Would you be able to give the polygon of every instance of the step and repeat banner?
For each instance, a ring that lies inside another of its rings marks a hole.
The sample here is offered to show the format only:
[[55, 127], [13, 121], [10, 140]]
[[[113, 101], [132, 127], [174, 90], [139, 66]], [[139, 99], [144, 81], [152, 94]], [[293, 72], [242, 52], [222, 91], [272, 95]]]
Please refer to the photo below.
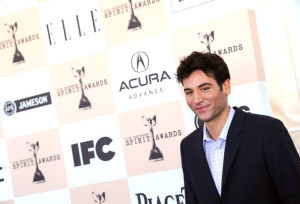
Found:
[[47, 203], [90, 203], [183, 204], [185, 196], [179, 148], [181, 140], [196, 128], [203, 124], [191, 111], [186, 104], [181, 85], [176, 82], [175, 72], [180, 60], [195, 50], [211, 52], [221, 55], [228, 64], [232, 77], [232, 93], [229, 98], [230, 105], [239, 107], [244, 111], [268, 115], [272, 115], [257, 28], [255, 11], [246, 9], [231, 12], [220, 17], [211, 13], [222, 8], [226, 3], [216, 0], [110, 0], [66, 1], [0, 0], [0, 7], [4, 8], [0, 18], [0, 94], [0, 204]]

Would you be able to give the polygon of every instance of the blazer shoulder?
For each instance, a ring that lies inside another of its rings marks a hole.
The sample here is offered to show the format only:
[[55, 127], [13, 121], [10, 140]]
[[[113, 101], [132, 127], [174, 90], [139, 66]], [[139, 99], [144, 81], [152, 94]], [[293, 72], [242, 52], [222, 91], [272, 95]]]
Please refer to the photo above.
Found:
[[246, 118], [245, 119], [245, 122], [250, 122], [254, 124], [260, 124], [264, 125], [271, 124], [283, 124], [280, 120], [271, 116], [258, 114], [254, 113], [251, 113], [245, 112], [239, 109], [236, 109], [236, 114], [239, 119], [242, 117]]
[[198, 140], [200, 139], [198, 138], [202, 138], [203, 133], [202, 129], [203, 130], [201, 126], [200, 128], [198, 128], [196, 129], [184, 138], [182, 139], [181, 144], [182, 145], [184, 145], [190, 143], [194, 143]]
[[252, 122], [264, 125], [281, 125], [279, 126], [283, 125], [284, 126], [282, 122], [278, 119], [271, 116], [265, 115], [256, 114], [252, 113], [249, 113], [248, 115], [248, 119]]

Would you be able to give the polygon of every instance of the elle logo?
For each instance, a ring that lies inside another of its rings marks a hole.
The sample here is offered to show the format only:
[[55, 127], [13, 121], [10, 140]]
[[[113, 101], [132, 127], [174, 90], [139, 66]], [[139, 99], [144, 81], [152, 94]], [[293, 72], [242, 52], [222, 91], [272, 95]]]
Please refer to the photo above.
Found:
[[[55, 31], [58, 31], [53, 28], [54, 25], [52, 23], [46, 24], [47, 32], [50, 45], [54, 45], [57, 44], [57, 38], [54, 36], [62, 36], [64, 37], [63, 41], [69, 41], [73, 38], [72, 37], [68, 31], [69, 30], [76, 30], [77, 28], [78, 33], [77, 36], [80, 37], [87, 36], [85, 35], [89, 32], [87, 30], [83, 30], [81, 25], [88, 24], [88, 22], [81, 22], [79, 17], [77, 14], [74, 19], [74, 20], [76, 23], [71, 24], [73, 23], [66, 22], [64, 21], [66, 20], [62, 19], [60, 25], [57, 25], [62, 28], [63, 33], [63, 35], [61, 35], [62, 33], [56, 33], [59, 35], [55, 35]], [[90, 11], [90, 25], [89, 27], [87, 26], [86, 28], [92, 28], [90, 31], [94, 33], [100, 31], [99, 21], [96, 17], [97, 9], [94, 9]], [[71, 28], [69, 27], [75, 26], [76, 29]]]

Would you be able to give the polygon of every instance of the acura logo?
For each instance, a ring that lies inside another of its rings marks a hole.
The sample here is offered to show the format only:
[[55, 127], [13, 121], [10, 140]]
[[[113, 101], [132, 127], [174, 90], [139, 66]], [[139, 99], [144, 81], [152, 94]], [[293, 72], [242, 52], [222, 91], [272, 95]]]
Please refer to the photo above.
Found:
[[138, 52], [133, 55], [131, 59], [131, 65], [134, 71], [138, 73], [139, 73], [143, 72], [147, 70], [149, 66], [149, 60], [148, 55], [144, 52], [140, 51], [142, 52]]

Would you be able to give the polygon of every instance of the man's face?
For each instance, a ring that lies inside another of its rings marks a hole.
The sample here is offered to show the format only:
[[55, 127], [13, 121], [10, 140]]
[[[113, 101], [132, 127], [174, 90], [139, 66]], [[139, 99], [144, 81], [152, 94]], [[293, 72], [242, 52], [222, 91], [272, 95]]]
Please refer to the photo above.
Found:
[[207, 76], [204, 72], [200, 70], [196, 70], [183, 80], [184, 91], [186, 96], [186, 100], [188, 105], [194, 113], [198, 116], [201, 121], [206, 122], [210, 122], [215, 121], [222, 116], [225, 111], [226, 107], [228, 107], [227, 96], [231, 93], [230, 82], [228, 78], [222, 85], [223, 90], [221, 91], [219, 86], [214, 78]]

